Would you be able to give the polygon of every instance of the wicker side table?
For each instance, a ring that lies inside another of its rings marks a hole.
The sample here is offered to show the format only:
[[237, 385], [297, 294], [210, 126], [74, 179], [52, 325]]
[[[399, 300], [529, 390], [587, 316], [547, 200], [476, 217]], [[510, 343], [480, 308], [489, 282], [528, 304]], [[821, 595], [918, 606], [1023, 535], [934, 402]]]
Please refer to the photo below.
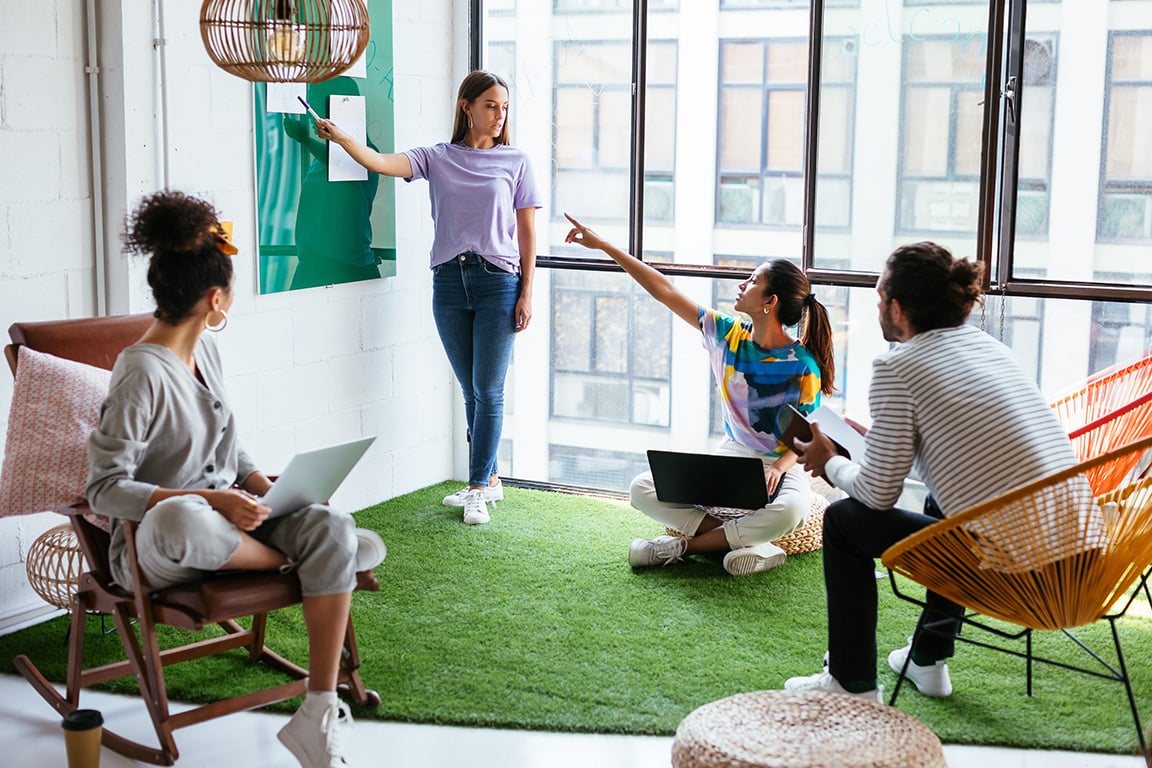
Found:
[[925, 725], [912, 716], [883, 704], [840, 694], [775, 690], [738, 694], [697, 708], [678, 725], [672, 748], [672, 767], [678, 768], [947, 768], [940, 741]]
[[30, 586], [45, 601], [59, 608], [70, 609], [72, 599], [75, 594], [78, 580], [83, 571], [83, 556], [70, 523], [66, 523], [47, 530], [36, 539], [30, 547], [26, 559], [26, 570]]

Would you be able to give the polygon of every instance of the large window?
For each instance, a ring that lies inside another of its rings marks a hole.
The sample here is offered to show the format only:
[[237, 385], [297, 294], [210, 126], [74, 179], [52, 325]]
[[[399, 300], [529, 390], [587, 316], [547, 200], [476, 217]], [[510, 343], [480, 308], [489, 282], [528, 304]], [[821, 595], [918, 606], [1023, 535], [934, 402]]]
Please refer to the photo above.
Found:
[[837, 374], [833, 405], [864, 421], [873, 356], [888, 348], [878, 329], [874, 283], [887, 255], [899, 244], [928, 238], [986, 266], [989, 300], [969, 321], [1009, 345], [1048, 395], [1152, 346], [1152, 141], [1152, 0], [1001, 0], [828, 0], [813, 8], [807, 0], [720, 0], [714, 3], [643, 0], [554, 0], [544, 3], [478, 1], [483, 12], [480, 64], [510, 78], [513, 139], [531, 156], [539, 181], [552, 195], [537, 221], [540, 261], [535, 294], [537, 323], [518, 341], [506, 434], [517, 477], [622, 490], [650, 447], [705, 451], [720, 438], [713, 388], [698, 332], [653, 301], [596, 253], [564, 244], [567, 211], [665, 272], [696, 301], [728, 312], [734, 284], [759, 262], [785, 257], [805, 266], [834, 320]]

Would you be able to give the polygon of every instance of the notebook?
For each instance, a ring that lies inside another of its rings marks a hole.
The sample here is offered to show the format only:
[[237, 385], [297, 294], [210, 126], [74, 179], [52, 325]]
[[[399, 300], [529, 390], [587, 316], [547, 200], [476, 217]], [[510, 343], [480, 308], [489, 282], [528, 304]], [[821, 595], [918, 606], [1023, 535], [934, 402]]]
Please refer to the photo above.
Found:
[[268, 518], [275, 518], [298, 510], [312, 503], [326, 503], [358, 462], [376, 437], [371, 436], [297, 454], [291, 460], [260, 502], [272, 509]]
[[658, 499], [663, 502], [743, 509], [759, 509], [770, 503], [775, 496], [775, 492], [770, 496], [767, 489], [763, 462], [757, 457], [674, 452], [653, 449], [646, 451]]

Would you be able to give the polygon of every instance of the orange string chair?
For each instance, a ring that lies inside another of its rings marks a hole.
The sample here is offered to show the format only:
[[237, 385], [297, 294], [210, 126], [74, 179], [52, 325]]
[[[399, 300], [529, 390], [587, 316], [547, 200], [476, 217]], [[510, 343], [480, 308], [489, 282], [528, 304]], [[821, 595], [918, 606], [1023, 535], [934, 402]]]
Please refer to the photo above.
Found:
[[[1093, 478], [1118, 476], [1118, 467], [1134, 467], [1152, 446], [1152, 436], [1144, 438], [944, 519], [895, 544], [883, 553], [882, 562], [890, 571], [893, 590], [902, 599], [924, 606], [924, 602], [899, 592], [894, 574], [899, 574], [972, 611], [1024, 628], [1020, 633], [1009, 633], [966, 615], [962, 621], [1008, 639], [1026, 638], [1026, 653], [962, 637], [957, 640], [1026, 658], [1030, 697], [1033, 660], [1124, 683], [1142, 751], [1146, 745], [1116, 623], [1132, 603], [1152, 559], [1152, 478], [1128, 478], [1128, 482], [1103, 493], [1092, 490]], [[1031, 630], [1061, 630], [1099, 662], [1096, 668], [1079, 667], [1032, 655]], [[1109, 620], [1117, 663], [1108, 663], [1067, 630], [1102, 620]], [[890, 700], [894, 703], [904, 677], [903, 671]]]
[[[1058, 396], [1052, 405], [1060, 421], [1068, 431], [1077, 455], [1082, 461], [1105, 453], [1115, 448], [1152, 433], [1152, 353], [1137, 361], [1115, 366], [1093, 375], [1075, 389]], [[1140, 456], [1132, 456], [1126, 465], [1103, 465], [1092, 472], [1090, 479], [1094, 491], [1098, 493], [1115, 488], [1139, 460]]]

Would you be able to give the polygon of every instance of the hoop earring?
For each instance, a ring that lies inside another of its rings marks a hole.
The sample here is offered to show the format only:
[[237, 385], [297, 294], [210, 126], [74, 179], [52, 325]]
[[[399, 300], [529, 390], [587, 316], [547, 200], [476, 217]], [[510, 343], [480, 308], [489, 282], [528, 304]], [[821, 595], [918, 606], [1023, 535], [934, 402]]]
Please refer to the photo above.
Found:
[[764, 314], [766, 314], [766, 315], [770, 314], [770, 307], [766, 306], [765, 306], [763, 310]]
[[205, 317], [205, 330], [215, 333], [218, 333], [223, 330], [227, 326], [229, 318], [224, 310], [212, 310], [215, 312], [219, 312], [222, 318], [218, 324], [214, 325], [210, 323], [208, 319], [213, 312], [209, 312]]
[[469, 130], [473, 129], [473, 121], [470, 115], [470, 114], [467, 115], [468, 126]]

